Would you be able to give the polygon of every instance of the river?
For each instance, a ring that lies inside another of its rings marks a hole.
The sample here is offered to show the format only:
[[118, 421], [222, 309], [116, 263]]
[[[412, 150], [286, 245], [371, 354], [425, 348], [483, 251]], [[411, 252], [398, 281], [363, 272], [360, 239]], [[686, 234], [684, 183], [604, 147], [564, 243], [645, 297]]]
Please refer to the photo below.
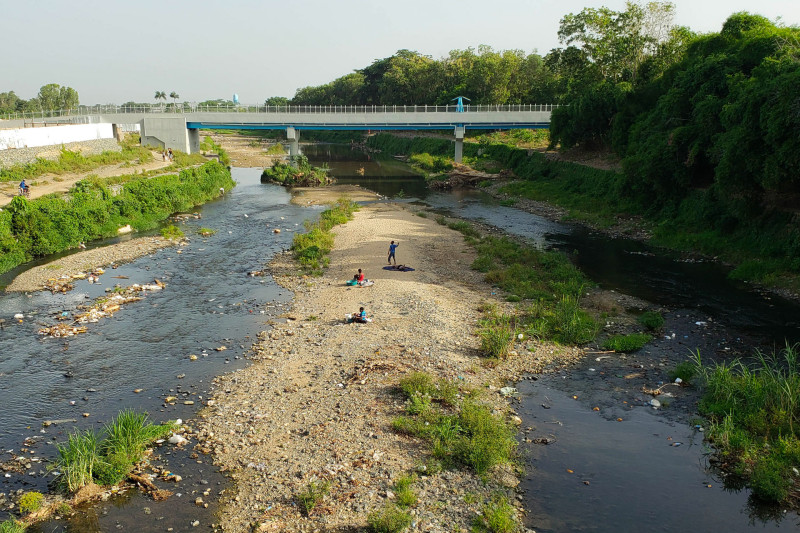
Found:
[[[124, 407], [146, 409], [156, 421], [192, 417], [215, 375], [243, 366], [245, 352], [270, 319], [284, 311], [292, 298], [268, 277], [248, 277], [290, 244], [292, 236], [315, 211], [289, 204], [289, 195], [280, 187], [259, 184], [260, 169], [232, 169], [238, 185], [222, 199], [197, 208], [202, 218], [181, 225], [188, 236], [201, 226], [218, 230], [212, 238], [192, 237], [181, 255], [169, 248], [104, 274], [98, 286], [79, 281], [68, 295], [12, 294], [0, 296], [0, 317], [9, 318], [19, 311], [27, 315], [21, 324], [9, 320], [0, 332], [0, 402], [4, 407], [4, 423], [0, 431], [1, 460], [8, 461], [24, 446], [39, 456], [53, 457], [53, 439], [63, 443], [70, 428], [98, 427]], [[651, 409], [635, 390], [620, 392], [627, 361], [588, 360], [577, 368], [518, 384], [520, 395], [515, 406], [524, 421], [520, 449], [527, 469], [522, 484], [528, 524], [538, 531], [616, 531], [636, 528], [747, 531], [767, 525], [778, 530], [796, 530], [798, 517], [753, 505], [746, 490], [726, 488], [708, 466], [702, 435], [685, 416], [692, 406], [673, 412]], [[600, 286], [642, 298], [668, 309], [666, 331], [678, 332], [678, 339], [659, 339], [643, 351], [642, 358], [684, 357], [691, 347], [741, 354], [772, 341], [797, 340], [797, 305], [727, 281], [724, 268], [713, 263], [698, 263], [630, 241], [608, 238], [573, 225], [555, 222], [508, 207], [477, 191], [433, 192], [405, 165], [392, 159], [378, 159], [341, 145], [303, 146], [313, 164], [328, 163], [340, 183], [356, 183], [396, 200], [417, 203], [451, 215], [487, 223], [545, 246], [561, 248]], [[167, 446], [158, 450], [161, 461], [184, 477], [177, 496], [158, 504], [132, 490], [91, 508], [67, 523], [51, 520], [35, 530], [88, 532], [124, 529], [139, 531], [190, 530], [195, 519], [207, 528], [213, 521], [215, 496], [226, 487], [223, 476], [210, 465]], [[129, 306], [107, 321], [89, 325], [89, 333], [66, 340], [40, 338], [36, 333], [40, 325], [54, 323], [56, 314], [96, 297], [115, 283], [147, 283], [156, 278], [166, 282], [166, 289]], [[0, 490], [45, 490], [44, 467], [37, 463], [28, 473], [1, 479]], [[208, 490], [210, 509], [198, 509], [193, 500]], [[77, 423], [42, 427], [42, 421], [74, 418]], [[556, 441], [547, 446], [525, 442], [543, 434]], [[180, 397], [176, 405], [164, 405], [167, 394]], [[625, 415], [626, 424], [616, 422], [616, 414]], [[602, 417], [592, 409], [601, 404]], [[711, 319], [711, 326], [695, 325]]]

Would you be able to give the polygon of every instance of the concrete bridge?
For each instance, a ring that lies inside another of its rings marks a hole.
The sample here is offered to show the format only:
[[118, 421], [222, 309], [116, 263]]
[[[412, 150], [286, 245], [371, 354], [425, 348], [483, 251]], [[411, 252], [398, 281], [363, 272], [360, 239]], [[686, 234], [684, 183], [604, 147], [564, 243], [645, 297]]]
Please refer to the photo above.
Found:
[[489, 130], [549, 128], [552, 105], [466, 105], [432, 106], [193, 106], [184, 104], [179, 107], [158, 105], [150, 106], [104, 106], [82, 107], [78, 112], [72, 111], [68, 115], [56, 112], [47, 117], [34, 117], [5, 121], [3, 125], [19, 122], [140, 124], [141, 144], [163, 148], [171, 148], [191, 153], [200, 149], [199, 129], [284, 130], [290, 143], [290, 155], [298, 155], [300, 132], [304, 130], [453, 130], [455, 145], [455, 161], [461, 162], [465, 131], [469, 129]]

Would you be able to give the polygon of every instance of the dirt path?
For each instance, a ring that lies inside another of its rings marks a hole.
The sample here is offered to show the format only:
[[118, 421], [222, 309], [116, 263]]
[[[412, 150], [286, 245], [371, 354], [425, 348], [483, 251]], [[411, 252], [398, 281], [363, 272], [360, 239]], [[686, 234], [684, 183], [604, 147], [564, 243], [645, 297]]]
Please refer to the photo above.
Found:
[[[217, 379], [212, 404], [204, 413], [198, 437], [200, 451], [213, 452], [217, 463], [235, 479], [235, 491], [228, 497], [220, 523], [229, 531], [354, 531], [366, 525], [367, 514], [393, 499], [390, 486], [400, 476], [419, 469], [430, 456], [425, 445], [416, 439], [402, 436], [390, 429], [393, 417], [403, 414], [403, 400], [395, 390], [400, 379], [414, 369], [487, 390], [482, 400], [498, 408], [501, 416], [513, 416], [495, 389], [522, 372], [539, 370], [544, 364], [576, 358], [580, 352], [525, 342], [516, 346], [520, 355], [493, 369], [484, 366], [478, 352], [479, 342], [474, 333], [482, 302], [493, 299], [491, 288], [482, 281], [481, 275], [469, 268], [475, 254], [458, 233], [398, 206], [382, 204], [363, 208], [352, 221], [335, 229], [336, 237], [329, 270], [320, 278], [298, 277], [287, 254], [272, 264], [277, 280], [295, 292], [294, 308], [285, 322], [262, 334], [250, 367]], [[415, 487], [420, 503], [413, 509], [414, 531], [466, 531], [491, 493], [504, 490], [513, 502], [516, 479], [508, 469], [497, 469], [485, 483], [471, 472], [461, 470], [420, 477]], [[302, 515], [292, 498], [313, 480], [330, 480], [331, 492], [309, 518]], [[398, 261], [416, 268], [413, 272], [384, 271], [389, 240], [399, 241]], [[374, 321], [366, 325], [344, 323], [344, 314], [354, 312], [362, 305]], [[375, 284], [370, 287], [349, 287], [344, 284], [360, 267]]]
[[[56, 192], [66, 192], [77, 182], [92, 174], [102, 178], [125, 175], [159, 169], [169, 166], [171, 162], [162, 160], [161, 152], [152, 151], [154, 160], [150, 162], [128, 166], [127, 163], [122, 163], [100, 167], [87, 172], [60, 174], [46, 174], [35, 179], [31, 186], [31, 195], [32, 199]], [[2, 182], [0, 186], [0, 207], [9, 204], [18, 191], [18, 182]]]

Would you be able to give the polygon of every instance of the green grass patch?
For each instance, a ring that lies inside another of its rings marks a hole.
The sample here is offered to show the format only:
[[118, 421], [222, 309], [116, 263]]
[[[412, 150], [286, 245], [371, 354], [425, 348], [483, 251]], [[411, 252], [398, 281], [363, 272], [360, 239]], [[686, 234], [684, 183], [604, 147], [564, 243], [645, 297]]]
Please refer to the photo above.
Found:
[[44, 495], [39, 492], [31, 491], [32, 492], [27, 492], [20, 497], [18, 503], [20, 511], [25, 514], [34, 512], [40, 509], [44, 503]]
[[209, 237], [214, 235], [217, 231], [213, 229], [202, 227], [197, 230], [197, 234], [201, 235], [203, 237]]
[[397, 502], [397, 505], [403, 509], [415, 506], [418, 500], [417, 496], [412, 487], [416, 481], [416, 477], [412, 475], [405, 475], [398, 478], [395, 482], [393, 487]]
[[640, 315], [637, 319], [638, 323], [647, 329], [651, 331], [658, 331], [663, 327], [664, 323], [664, 318], [659, 312], [655, 311], [646, 311]]
[[267, 155], [284, 155], [286, 152], [282, 144], [280, 143], [277, 143], [270, 145], [266, 152]]
[[430, 443], [433, 457], [447, 466], [463, 465], [482, 475], [498, 464], [511, 463], [516, 447], [513, 430], [502, 418], [492, 415], [490, 407], [478, 403], [470, 396], [460, 399], [452, 407], [439, 406], [431, 402], [432, 378], [427, 379], [423, 378], [424, 374], [416, 373], [409, 376], [409, 380], [401, 382], [401, 387], [406, 397], [406, 408], [407, 416], [400, 416], [393, 421], [393, 426], [396, 431], [421, 437]]
[[329, 263], [329, 254], [333, 247], [334, 236], [331, 230], [334, 226], [345, 223], [353, 218], [353, 213], [358, 210], [358, 205], [347, 198], [341, 198], [328, 209], [322, 212], [317, 222], [305, 221], [306, 233], [294, 235], [292, 249], [295, 258], [304, 270], [313, 274], [321, 275], [322, 269], [327, 267]]
[[181, 239], [185, 236], [183, 231], [175, 225], [170, 225], [161, 229], [160, 233], [165, 239], [172, 240], [177, 240]]
[[367, 522], [370, 530], [374, 533], [398, 533], [404, 531], [411, 525], [412, 517], [410, 513], [402, 509], [394, 504], [388, 503], [379, 511], [375, 511], [370, 513], [367, 518]]
[[478, 532], [505, 533], [512, 533], [517, 532], [520, 526], [517, 519], [517, 512], [504, 496], [495, 496], [482, 507], [481, 516], [475, 518], [473, 525], [473, 531]]
[[634, 334], [622, 335], [615, 335], [605, 340], [602, 347], [607, 350], [612, 350], [618, 352], [626, 352], [624, 353], [634, 352], [640, 349], [648, 342], [653, 339], [651, 335], [644, 333], [632, 333]]
[[10, 518], [0, 523], [0, 533], [25, 533], [27, 526], [23, 523], [11, 518]]
[[684, 361], [677, 364], [675, 368], [669, 373], [669, 380], [673, 382], [680, 377], [682, 383], [689, 385], [697, 375], [698, 371], [697, 365], [691, 361]]
[[764, 501], [787, 503], [798, 500], [800, 489], [794, 470], [800, 463], [800, 351], [796, 344], [771, 354], [757, 351], [752, 361], [748, 363], [738, 359], [733, 362], [703, 365], [698, 353], [696, 362], [703, 389], [700, 412], [709, 418], [711, 423], [706, 435], [734, 473], [746, 479], [755, 496]]
[[481, 351], [484, 356], [501, 359], [507, 357], [512, 349], [516, 334], [516, 327], [513, 318], [506, 315], [499, 315], [490, 314], [480, 321], [477, 333], [481, 342]]
[[305, 489], [297, 493], [294, 498], [303, 511], [306, 516], [310, 516], [314, 509], [324, 498], [330, 492], [330, 482], [327, 480], [317, 482], [313, 481], [308, 484]]
[[66, 443], [57, 443], [58, 457], [50, 468], [58, 473], [57, 480], [68, 492], [73, 492], [90, 483], [97, 483], [103, 485], [113, 485], [123, 480], [131, 470], [133, 466], [144, 458], [146, 450], [152, 442], [169, 434], [172, 429], [172, 425], [152, 425], [145, 413], [138, 413], [131, 410], [124, 410], [100, 432], [89, 430], [70, 434]]
[[70, 151], [62, 146], [58, 159], [54, 160], [39, 158], [27, 165], [17, 165], [5, 168], [0, 168], [0, 181], [19, 182], [23, 179], [32, 180], [45, 174], [62, 174], [76, 172], [87, 172], [102, 166], [127, 162], [136, 162], [145, 163], [154, 160], [150, 148], [139, 146], [139, 136], [135, 134], [127, 135], [121, 143], [121, 151], [105, 151], [98, 155], [83, 156], [79, 151]]

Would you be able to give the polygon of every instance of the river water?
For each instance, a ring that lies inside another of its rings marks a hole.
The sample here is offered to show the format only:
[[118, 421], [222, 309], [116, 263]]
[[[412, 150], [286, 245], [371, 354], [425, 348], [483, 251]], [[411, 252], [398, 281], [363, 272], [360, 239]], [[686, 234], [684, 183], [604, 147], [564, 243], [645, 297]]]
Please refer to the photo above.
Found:
[[[191, 241], [178, 255], [177, 248], [169, 248], [106, 272], [98, 285], [78, 280], [72, 293], [53, 295], [46, 292], [3, 294], [0, 298], [0, 317], [7, 321], [0, 331], [0, 403], [3, 407], [3, 423], [0, 427], [0, 461], [11, 461], [23, 448], [35, 451], [35, 456], [54, 457], [53, 441], [64, 442], [71, 428], [99, 428], [124, 407], [146, 410], [155, 421], [192, 417], [215, 376], [244, 365], [244, 355], [268, 320], [286, 310], [292, 295], [275, 284], [271, 277], [248, 277], [250, 271], [262, 270], [273, 255], [290, 247], [293, 234], [315, 210], [290, 205], [288, 193], [282, 187], [260, 184], [260, 169], [232, 169], [237, 186], [220, 199], [198, 208], [201, 218], [178, 224]], [[195, 495], [211, 488], [213, 495], [224, 487], [223, 478], [209, 466], [189, 458], [188, 454], [166, 447], [160, 451], [161, 458], [186, 481], [172, 489], [182, 495], [158, 504], [133, 492], [113, 499], [106, 505], [91, 509], [72, 521], [68, 531], [104, 531], [127, 526], [134, 531], [189, 530], [194, 519], [210, 524], [213, 508], [201, 512], [194, 505]], [[36, 334], [40, 326], [54, 324], [55, 316], [104, 294], [104, 289], [118, 284], [151, 283], [157, 278], [167, 284], [164, 290], [148, 294], [143, 301], [129, 304], [111, 318], [89, 325], [87, 333], [66, 339], [43, 338]], [[43, 491], [51, 478], [43, 476], [44, 466], [36, 463], [25, 473], [0, 477], [0, 492], [19, 489]], [[207, 239], [195, 234], [200, 226], [218, 231]], [[43, 428], [45, 420], [76, 420]], [[179, 397], [174, 405], [164, 406], [164, 398], [169, 395]], [[56, 522], [42, 525], [44, 531], [58, 531]], [[17, 312], [26, 315], [21, 324], [12, 319]]]
[[[423, 184], [403, 176], [399, 183], [372, 180], [368, 186], [381, 195], [430, 207], [444, 214], [485, 223], [544, 247], [563, 250], [599, 287], [643, 299], [664, 309], [666, 338], [656, 339], [643, 350], [640, 358], [588, 358], [574, 369], [519, 383], [515, 406], [524, 423], [520, 449], [526, 471], [521, 486], [527, 511], [526, 525], [540, 532], [585, 531], [597, 532], [682, 530], [742, 532], [757, 530], [797, 531], [800, 525], [799, 515], [753, 501], [747, 490], [724, 483], [708, 463], [709, 451], [693, 418], [697, 407], [689, 399], [673, 398], [671, 409], [653, 410], [648, 397], [625, 381], [631, 373], [646, 374], [656, 380], [698, 348], [706, 359], [749, 356], [756, 347], [768, 350], [800, 341], [800, 305], [728, 279], [726, 266], [654, 248], [637, 241], [609, 237], [576, 225], [556, 222], [509, 207], [480, 191], [437, 192], [426, 189]], [[328, 163], [341, 183], [364, 183], [357, 171], [363, 168], [365, 174], [396, 165], [395, 160], [383, 161], [340, 147], [307, 147], [306, 153], [314, 164]], [[541, 436], [555, 443], [545, 446], [531, 442]]]
[[[292, 298], [268, 277], [247, 277], [248, 271], [261, 270], [275, 253], [287, 248], [303, 220], [315, 215], [314, 209], [292, 206], [284, 189], [259, 183], [260, 169], [232, 169], [238, 187], [219, 200], [198, 208], [202, 218], [181, 224], [187, 236], [202, 225], [218, 231], [207, 240], [194, 235], [181, 254], [170, 248], [105, 273], [99, 286], [80, 281], [68, 295], [3, 295], [0, 299], [0, 317], [8, 319], [20, 311], [27, 315], [21, 324], [9, 319], [0, 331], [0, 398], [5, 422], [0, 429], [1, 461], [10, 460], [25, 447], [46, 458], [54, 455], [53, 439], [63, 443], [70, 428], [98, 427], [125, 406], [147, 410], [156, 421], [193, 416], [214, 375], [242, 367], [246, 350], [269, 320], [283, 311]], [[748, 500], [748, 491], [725, 489], [708, 466], [701, 435], [687, 420], [625, 400], [626, 424], [615, 423], [617, 384], [595, 379], [603, 364], [589, 360], [573, 371], [519, 384], [518, 412], [530, 429], [522, 437], [548, 435], [556, 441], [548, 446], [520, 442], [527, 473], [522, 484], [529, 525], [539, 531], [609, 531], [677, 529], [747, 531], [767, 525], [772, 529], [797, 530], [798, 516], [760, 508]], [[681, 343], [662, 339], [651, 349], [659, 354], [692, 345], [695, 333], [708, 344], [742, 351], [770, 340], [798, 340], [797, 324], [786, 318], [800, 316], [796, 305], [726, 281], [724, 268], [712, 263], [696, 263], [625, 240], [608, 238], [507, 207], [478, 192], [430, 192], [406, 165], [392, 159], [378, 159], [340, 145], [303, 146], [313, 164], [327, 163], [340, 183], [356, 183], [398, 201], [416, 202], [448, 214], [481, 221], [540, 244], [564, 249], [600, 286], [637, 296], [671, 309], [667, 325], [691, 324], [697, 319], [713, 318], [719, 326], [711, 334], [678, 329], [687, 338]], [[68, 523], [49, 521], [35, 530], [89, 532], [122, 529], [137, 531], [189, 530], [196, 519], [205, 527], [212, 523], [216, 495], [225, 488], [224, 478], [209, 465], [167, 446], [157, 450], [161, 461], [185, 479], [168, 502], [157, 503], [132, 491], [84, 511]], [[126, 307], [112, 318], [89, 326], [89, 332], [68, 340], [37, 337], [38, 326], [55, 322], [55, 315], [103, 294], [103, 289], [114, 284], [149, 283], [157, 277], [168, 287]], [[49, 478], [39, 475], [45, 468], [35, 463], [27, 473], [0, 479], [0, 491], [44, 489]], [[210, 509], [195, 507], [196, 496], [210, 490]], [[42, 428], [42, 421], [75, 418], [76, 422]], [[165, 406], [162, 399], [169, 394], [180, 397], [175, 405]], [[592, 410], [592, 404], [603, 404], [603, 417]], [[571, 398], [579, 388], [581, 401]]]

